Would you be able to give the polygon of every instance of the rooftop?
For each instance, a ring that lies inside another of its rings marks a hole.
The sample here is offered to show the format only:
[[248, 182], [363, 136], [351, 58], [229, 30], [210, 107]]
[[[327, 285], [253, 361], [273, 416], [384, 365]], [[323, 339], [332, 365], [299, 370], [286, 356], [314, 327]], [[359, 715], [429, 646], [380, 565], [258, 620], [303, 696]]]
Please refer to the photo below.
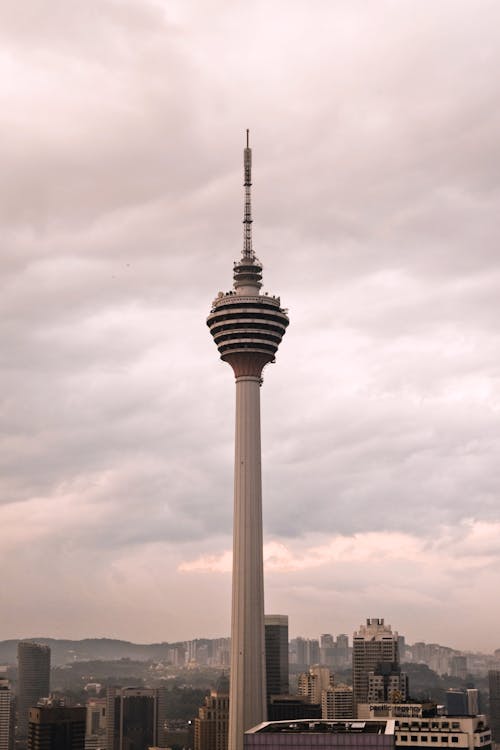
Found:
[[317, 733], [344, 734], [379, 734], [394, 735], [394, 720], [389, 719], [385, 720], [368, 720], [364, 721], [352, 720], [341, 720], [333, 721], [305, 719], [303, 720], [265, 722], [249, 730], [246, 734], [276, 733], [310, 734]]

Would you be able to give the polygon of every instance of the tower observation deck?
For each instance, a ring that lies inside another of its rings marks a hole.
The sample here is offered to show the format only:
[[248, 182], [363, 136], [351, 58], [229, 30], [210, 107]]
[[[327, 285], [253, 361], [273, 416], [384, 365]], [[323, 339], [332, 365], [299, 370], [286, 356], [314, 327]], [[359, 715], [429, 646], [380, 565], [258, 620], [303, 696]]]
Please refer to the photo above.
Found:
[[266, 694], [265, 661], [261, 467], [260, 418], [260, 391], [263, 367], [274, 361], [278, 347], [289, 323], [287, 311], [281, 308], [280, 298], [260, 293], [262, 285], [262, 265], [255, 255], [252, 245], [251, 182], [251, 153], [248, 141], [244, 150], [244, 186], [245, 190], [243, 248], [242, 257], [233, 264], [234, 290], [218, 294], [206, 321], [222, 359], [231, 365], [236, 379], [236, 409], [232, 602], [229, 750], [243, 750], [243, 733], [266, 719]]
[[263, 266], [253, 252], [251, 225], [251, 150], [248, 145], [248, 130], [247, 132], [247, 146], [244, 151], [245, 196], [244, 225], [244, 245], [241, 260], [234, 262], [234, 291], [219, 294], [214, 301], [207, 323], [213, 336], [222, 360], [227, 361], [233, 368], [236, 377], [247, 375], [260, 376], [263, 368], [267, 363], [274, 362], [278, 347], [289, 323], [287, 311], [281, 308], [279, 297], [261, 294]]

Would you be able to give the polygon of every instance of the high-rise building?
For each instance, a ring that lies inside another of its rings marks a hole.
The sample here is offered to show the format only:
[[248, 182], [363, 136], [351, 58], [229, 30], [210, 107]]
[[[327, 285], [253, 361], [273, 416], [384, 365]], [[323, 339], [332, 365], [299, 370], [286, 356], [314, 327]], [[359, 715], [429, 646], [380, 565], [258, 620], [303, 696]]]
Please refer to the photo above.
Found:
[[464, 690], [458, 689], [448, 689], [445, 693], [445, 708], [447, 716], [474, 716], [479, 714], [479, 690], [472, 688]]
[[330, 685], [327, 689], [322, 691], [321, 701], [322, 709], [322, 718], [328, 720], [345, 719], [353, 717], [353, 691], [351, 687], [341, 683], [337, 685]]
[[107, 690], [106, 707], [107, 721], [106, 744], [107, 750], [147, 750], [151, 746], [164, 747], [165, 699], [165, 692], [164, 688], [158, 689], [127, 687], [122, 688], [114, 687]]
[[489, 690], [489, 697], [490, 711], [489, 716], [493, 739], [496, 743], [500, 743], [500, 670], [491, 670], [488, 672]]
[[320, 637], [320, 663], [326, 666], [334, 666], [335, 662], [336, 650], [333, 635], [329, 634], [322, 634]]
[[298, 684], [298, 694], [304, 697], [308, 697], [310, 702], [316, 704], [321, 704], [322, 692], [328, 689], [333, 683], [333, 674], [331, 674], [329, 668], [321, 665], [315, 665], [310, 668], [308, 672], [299, 675]]
[[288, 615], [265, 615], [265, 642], [266, 664], [266, 691], [268, 704], [271, 695], [285, 695], [289, 693], [289, 666], [288, 643]]
[[266, 719], [266, 705], [263, 564], [260, 417], [260, 391], [263, 367], [275, 360], [275, 355], [290, 320], [277, 297], [260, 293], [262, 282], [262, 265], [255, 255], [252, 244], [251, 188], [251, 153], [248, 141], [244, 150], [244, 180], [245, 192], [243, 253], [241, 259], [234, 264], [234, 291], [219, 294], [213, 303], [207, 322], [222, 359], [231, 365], [236, 379], [236, 418], [234, 504], [231, 651], [229, 750], [242, 750], [244, 731]]
[[18, 664], [18, 717], [17, 730], [19, 738], [26, 738], [28, 730], [28, 718], [30, 708], [35, 707], [40, 699], [48, 696], [50, 691], [50, 648], [45, 645], [27, 641], [19, 641], [17, 650]]
[[452, 677], [457, 677], [461, 679], [465, 679], [467, 675], [467, 660], [465, 656], [461, 655], [456, 655], [451, 657], [450, 662], [450, 673]]
[[311, 666], [311, 665], [321, 663], [321, 655], [320, 642], [316, 639], [308, 639], [301, 637], [297, 637], [290, 642], [291, 656], [292, 663], [296, 664], [303, 668]]
[[42, 706], [29, 709], [28, 742], [28, 750], [84, 750], [86, 711], [85, 707]]
[[[372, 618], [367, 620], [365, 625], [360, 626], [359, 631], [354, 633], [353, 640], [353, 659], [352, 663], [353, 675], [353, 694], [355, 710], [359, 703], [366, 703], [369, 699], [369, 675], [384, 675], [385, 683], [388, 684], [388, 677], [392, 674], [400, 674], [398, 648], [398, 633], [391, 630], [391, 626], [385, 624], [383, 619]], [[384, 700], [388, 700], [389, 696], [385, 695]]]
[[368, 673], [368, 703], [386, 701], [391, 703], [402, 702], [406, 701], [408, 697], [408, 676], [401, 672], [399, 665], [391, 663], [382, 663], [377, 666], [376, 670]]
[[344, 668], [348, 666], [351, 660], [350, 657], [349, 642], [348, 635], [344, 634], [339, 634], [336, 639], [335, 648], [335, 665], [340, 668]]
[[199, 714], [194, 723], [194, 750], [227, 750], [228, 744], [229, 704], [229, 679], [223, 675], [218, 681], [216, 687], [205, 699], [204, 704], [199, 710]]
[[14, 712], [14, 702], [12, 693], [8, 679], [0, 678], [0, 750], [13, 750], [14, 746], [14, 729], [15, 725]]
[[96, 750], [106, 745], [106, 738], [107, 718], [106, 713], [107, 703], [106, 698], [91, 698], [87, 701], [86, 708], [86, 721], [85, 744], [85, 750]]

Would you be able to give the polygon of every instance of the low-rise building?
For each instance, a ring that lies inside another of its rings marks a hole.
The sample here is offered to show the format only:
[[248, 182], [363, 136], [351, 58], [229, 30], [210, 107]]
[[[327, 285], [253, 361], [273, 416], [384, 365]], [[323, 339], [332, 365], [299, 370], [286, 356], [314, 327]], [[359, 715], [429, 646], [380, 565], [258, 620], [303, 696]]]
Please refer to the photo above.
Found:
[[395, 719], [395, 726], [396, 746], [421, 750], [425, 748], [451, 748], [473, 750], [491, 750], [492, 744], [491, 731], [487, 724], [485, 715], [458, 717], [437, 716], [426, 718], [405, 719], [405, 718]]

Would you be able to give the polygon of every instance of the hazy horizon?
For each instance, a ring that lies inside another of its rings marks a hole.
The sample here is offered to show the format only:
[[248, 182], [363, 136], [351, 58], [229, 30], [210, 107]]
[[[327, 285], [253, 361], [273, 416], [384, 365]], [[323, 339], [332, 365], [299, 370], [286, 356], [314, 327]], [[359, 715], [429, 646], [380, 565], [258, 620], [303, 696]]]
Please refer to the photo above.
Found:
[[92, 631], [137, 641], [169, 641], [229, 634], [233, 459], [234, 383], [230, 367], [221, 362], [204, 321], [218, 291], [232, 288], [232, 264], [242, 250], [242, 152], [247, 127], [253, 149], [254, 246], [264, 266], [264, 290], [279, 296], [291, 319], [274, 365], [264, 370], [262, 425], [266, 611], [289, 614], [290, 633], [316, 637], [320, 632], [351, 633], [368, 617], [381, 616], [412, 643], [420, 640], [487, 652], [499, 648], [500, 508], [499, 160], [500, 5], [490, 0], [348, 0], [230, 2], [226, 0], [89, 0], [85, 3], [6, 0], [1, 16], [2, 183], [0, 207], [4, 244], [0, 279], [2, 316], [0, 524], [2, 639], [37, 631], [77, 637]]

